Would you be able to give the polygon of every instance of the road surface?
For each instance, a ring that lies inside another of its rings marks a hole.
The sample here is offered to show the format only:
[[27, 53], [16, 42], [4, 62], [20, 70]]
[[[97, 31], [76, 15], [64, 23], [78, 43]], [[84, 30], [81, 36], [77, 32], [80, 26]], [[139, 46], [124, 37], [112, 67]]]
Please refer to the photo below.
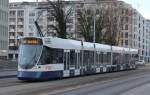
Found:
[[49, 93], [49, 95], [150, 95], [150, 74], [144, 74], [142, 75], [137, 76], [122, 78], [120, 78], [109, 81], [93, 83], [85, 85], [86, 86], [81, 86], [74, 88], [69, 89], [59, 92], [61, 91], [57, 91], [54, 93]]

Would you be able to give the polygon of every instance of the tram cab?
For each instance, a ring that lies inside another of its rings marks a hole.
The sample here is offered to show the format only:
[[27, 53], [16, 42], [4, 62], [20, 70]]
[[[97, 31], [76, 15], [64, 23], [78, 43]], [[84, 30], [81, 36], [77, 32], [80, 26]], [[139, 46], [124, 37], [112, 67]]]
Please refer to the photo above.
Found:
[[[62, 63], [63, 63], [63, 57], [59, 57], [63, 55], [59, 54], [60, 52], [64, 52], [63, 51], [62, 49], [53, 49], [43, 44], [43, 39], [34, 37], [25, 37], [20, 39], [19, 55], [18, 64], [18, 79], [24, 80], [29, 79], [41, 79], [54, 78], [61, 77], [62, 74], [61, 74], [64, 67]], [[48, 41], [45, 43], [49, 43]], [[56, 60], [57, 57], [57, 62]]]

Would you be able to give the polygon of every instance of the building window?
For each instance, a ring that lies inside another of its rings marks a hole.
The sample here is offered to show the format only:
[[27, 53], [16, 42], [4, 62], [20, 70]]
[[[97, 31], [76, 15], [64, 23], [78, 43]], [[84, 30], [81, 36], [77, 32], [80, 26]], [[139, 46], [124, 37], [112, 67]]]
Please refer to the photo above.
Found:
[[129, 14], [129, 12], [127, 8], [126, 10], [126, 14]]
[[121, 40], [121, 44], [123, 45], [123, 40]]
[[98, 16], [99, 12], [99, 9], [96, 9], [96, 13]]
[[128, 40], [125, 40], [125, 45], [128, 45]]
[[139, 40], [140, 42], [140, 38], [139, 36]]
[[136, 36], [134, 33], [134, 38], [135, 40]]
[[139, 29], [141, 25], [140, 24], [139, 22]]
[[128, 25], [125, 25], [125, 30], [128, 30]]
[[128, 17], [126, 17], [126, 21], [128, 24]]
[[24, 11], [20, 10], [22, 11], [18, 11], [17, 15], [22, 17], [23, 15], [24, 17]]
[[10, 11], [9, 14], [11, 16], [15, 16], [16, 15], [16, 11]]
[[125, 38], [128, 38], [128, 32], [125, 33]]
[[121, 32], [121, 38], [123, 38], [123, 32]]
[[35, 13], [31, 12], [30, 14], [29, 12], [29, 16], [35, 16]]
[[122, 14], [124, 14], [124, 9], [122, 9]]

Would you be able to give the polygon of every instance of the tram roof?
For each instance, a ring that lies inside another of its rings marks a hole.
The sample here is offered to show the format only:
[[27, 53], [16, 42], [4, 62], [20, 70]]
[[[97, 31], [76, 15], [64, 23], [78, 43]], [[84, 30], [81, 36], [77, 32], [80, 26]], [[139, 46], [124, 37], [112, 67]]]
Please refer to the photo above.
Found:
[[[70, 49], [75, 49], [82, 50], [80, 49], [87, 50], [95, 50], [95, 49], [103, 51], [110, 51], [111, 47], [108, 45], [106, 45], [95, 43], [95, 45], [94, 47], [94, 43], [86, 42], [79, 41], [68, 39], [63, 39], [55, 37], [47, 37], [43, 38], [43, 44], [49, 47], [55, 48]], [[47, 42], [51, 41], [50, 42], [50, 43]], [[47, 41], [48, 40], [50, 41]]]
[[[112, 48], [113, 52], [119, 53], [123, 52], [127, 53], [131, 53], [132, 51], [132, 54], [137, 53], [138, 53], [138, 49], [127, 48], [116, 46], [112, 46], [103, 44], [95, 43], [95, 46], [94, 43], [86, 42], [79, 41], [70, 39], [65, 39], [54, 37], [43, 37], [42, 40], [43, 40], [43, 45], [53, 48], [69, 49], [74, 49], [79, 50], [83, 49], [81, 50], [91, 50], [104, 51], [108, 52], [111, 51]], [[37, 38], [41, 39], [42, 38], [37, 37], [33, 37], [33, 38]], [[25, 38], [27, 37], [22, 37]]]

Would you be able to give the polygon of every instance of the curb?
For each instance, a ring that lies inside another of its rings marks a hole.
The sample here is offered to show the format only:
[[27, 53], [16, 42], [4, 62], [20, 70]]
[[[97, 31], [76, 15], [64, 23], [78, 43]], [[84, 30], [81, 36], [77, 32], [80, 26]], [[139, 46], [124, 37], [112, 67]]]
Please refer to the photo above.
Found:
[[16, 75], [7, 75], [5, 76], [0, 76], [0, 79], [9, 78], [13, 78], [18, 76]]

